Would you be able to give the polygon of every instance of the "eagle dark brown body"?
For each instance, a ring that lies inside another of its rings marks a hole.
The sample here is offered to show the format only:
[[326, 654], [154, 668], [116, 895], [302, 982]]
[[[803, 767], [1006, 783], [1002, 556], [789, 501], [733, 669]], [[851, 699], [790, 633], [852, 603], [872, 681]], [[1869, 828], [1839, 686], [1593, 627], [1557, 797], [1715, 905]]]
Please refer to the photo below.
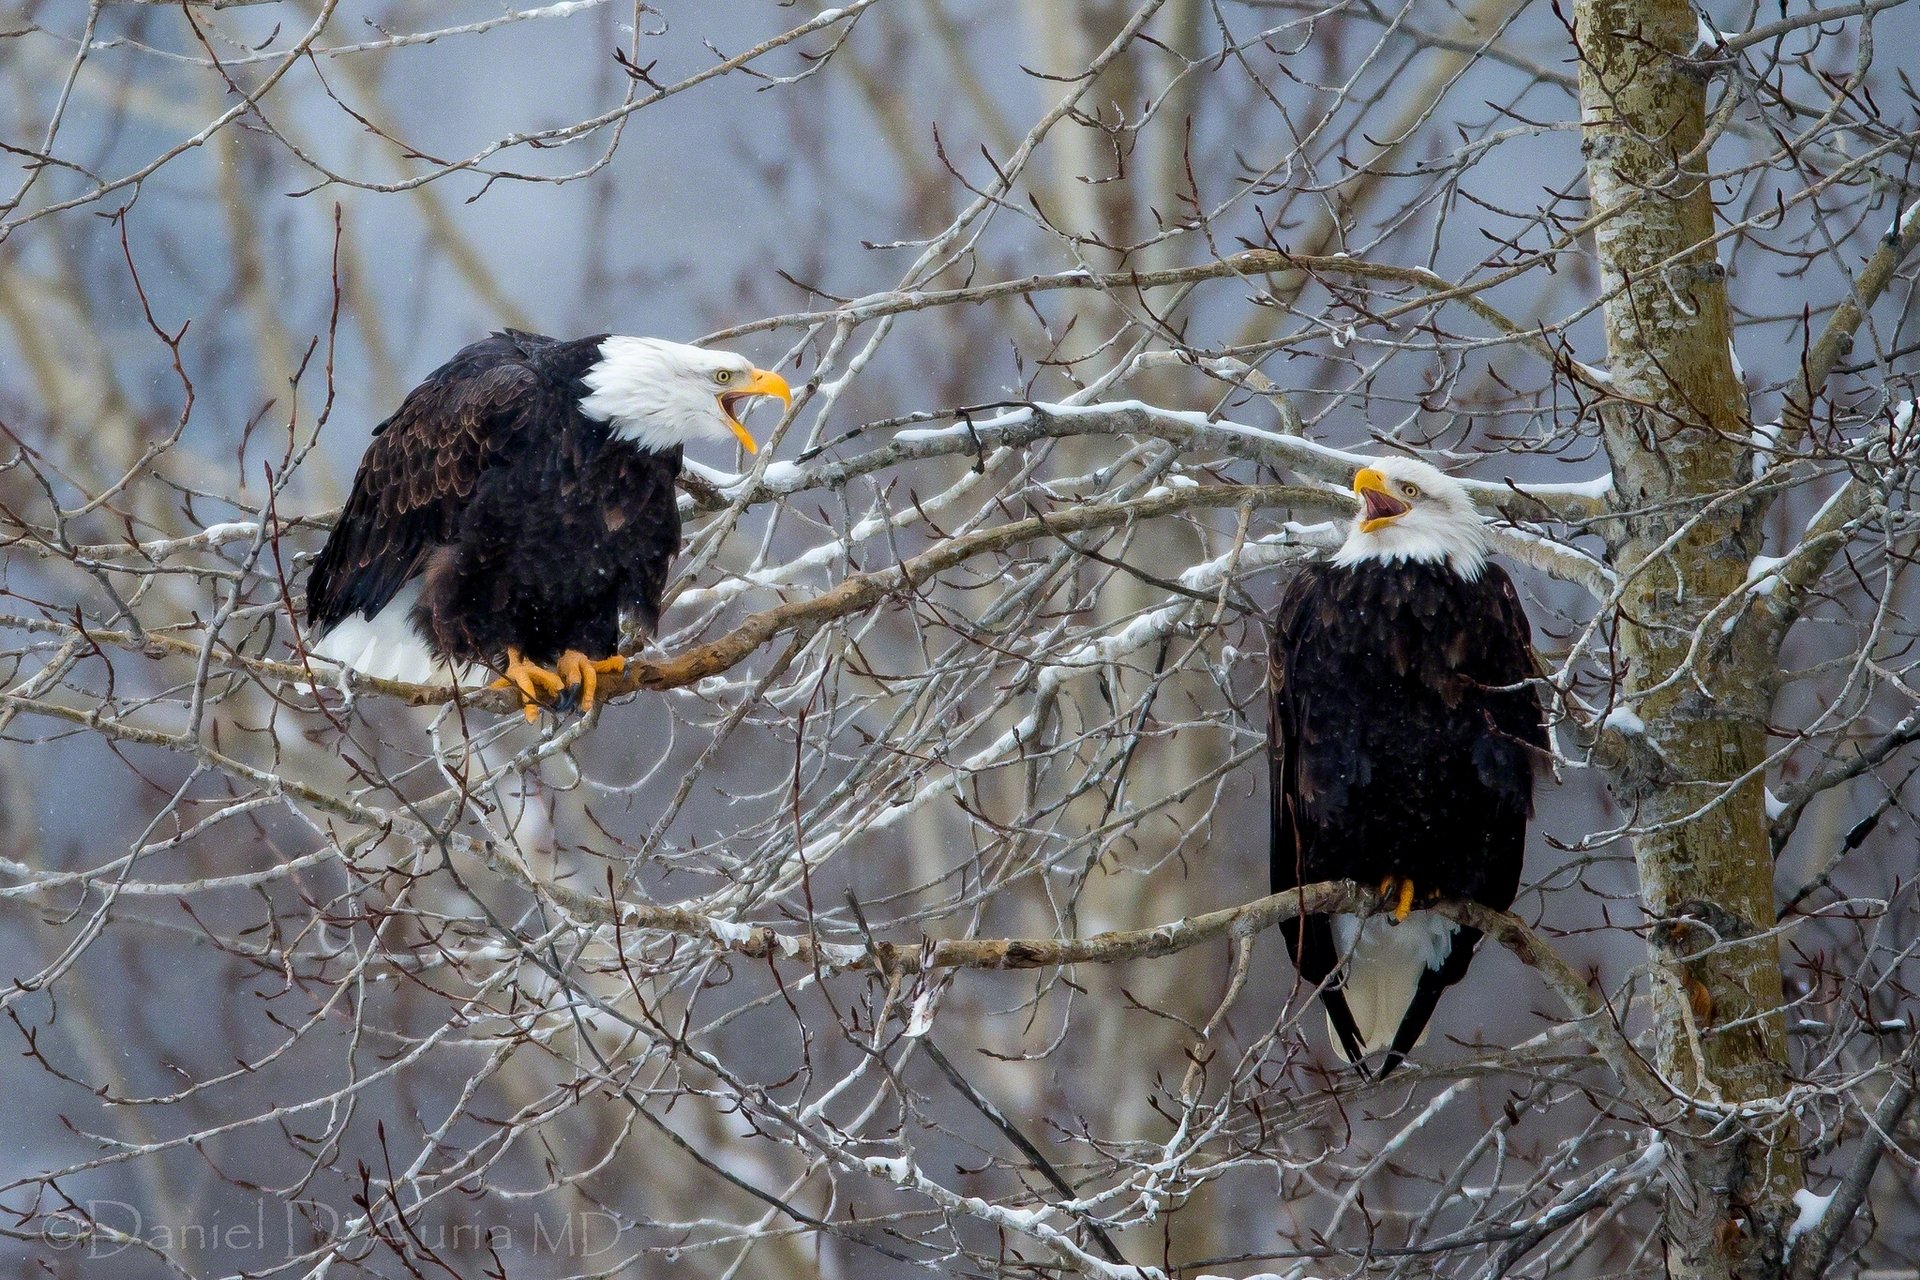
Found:
[[1310, 915], [1281, 925], [1289, 955], [1305, 982], [1319, 986], [1336, 1046], [1350, 1062], [1384, 1050], [1376, 1072], [1385, 1076], [1418, 1043], [1444, 989], [1464, 977], [1480, 935], [1431, 912], [1406, 910], [1437, 898], [1470, 899], [1501, 910], [1511, 905], [1519, 886], [1537, 759], [1549, 744], [1539, 697], [1526, 682], [1536, 674], [1526, 617], [1508, 575], [1488, 561], [1466, 577], [1445, 561], [1359, 559], [1356, 563], [1308, 565], [1293, 578], [1274, 617], [1270, 668], [1271, 884], [1275, 892], [1318, 881], [1346, 879], [1407, 890], [1397, 918]]
[[466, 347], [411, 392], [397, 412], [378, 427], [356, 475], [351, 497], [308, 582], [308, 617], [323, 636], [356, 616], [371, 625], [414, 583], [407, 620], [435, 658], [503, 668], [509, 647], [546, 666], [571, 649], [599, 659], [615, 653], [623, 611], [649, 632], [657, 623], [661, 598], [682, 533], [674, 486], [683, 461], [679, 447], [657, 452], [617, 437], [611, 426], [581, 412], [582, 376], [597, 362], [605, 334], [568, 342], [508, 330]]

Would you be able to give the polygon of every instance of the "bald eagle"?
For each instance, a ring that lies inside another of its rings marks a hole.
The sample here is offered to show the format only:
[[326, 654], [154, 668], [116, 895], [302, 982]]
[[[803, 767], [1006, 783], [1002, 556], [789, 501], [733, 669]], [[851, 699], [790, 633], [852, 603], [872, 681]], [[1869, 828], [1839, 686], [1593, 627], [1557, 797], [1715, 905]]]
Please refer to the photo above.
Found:
[[1271, 882], [1275, 891], [1336, 878], [1378, 885], [1389, 909], [1377, 916], [1310, 915], [1281, 925], [1289, 953], [1302, 978], [1319, 988], [1334, 1047], [1364, 1073], [1378, 1053], [1377, 1077], [1388, 1075], [1421, 1040], [1443, 990], [1464, 977], [1481, 934], [1417, 906], [1438, 898], [1469, 899], [1505, 910], [1517, 893], [1537, 759], [1548, 744], [1526, 616], [1509, 577], [1488, 559], [1487, 529], [1462, 485], [1425, 463], [1390, 457], [1358, 471], [1351, 484], [1362, 505], [1343, 544], [1329, 561], [1305, 567], [1290, 581], [1274, 618], [1270, 660]]
[[501, 673], [492, 687], [518, 689], [529, 722], [548, 699], [591, 710], [599, 676], [623, 669], [617, 647], [622, 613], [650, 634], [681, 536], [675, 489], [684, 445], [695, 440], [736, 438], [751, 453], [756, 446], [735, 412], [750, 397], [773, 396], [792, 403], [786, 381], [736, 355], [648, 338], [600, 335], [568, 341], [506, 329], [464, 348], [407, 395], [397, 411], [375, 429], [343, 512], [312, 569], [307, 592], [310, 654], [369, 675], [410, 683], [471, 682], [484, 671]]

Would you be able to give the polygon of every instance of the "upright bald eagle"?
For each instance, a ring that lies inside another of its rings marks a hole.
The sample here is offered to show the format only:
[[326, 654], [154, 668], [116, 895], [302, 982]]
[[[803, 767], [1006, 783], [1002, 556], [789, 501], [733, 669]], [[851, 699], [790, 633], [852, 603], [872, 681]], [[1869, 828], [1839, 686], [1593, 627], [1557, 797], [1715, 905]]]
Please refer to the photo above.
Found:
[[601, 335], [567, 341], [507, 329], [466, 347], [430, 375], [373, 434], [342, 516], [313, 567], [307, 590], [310, 653], [370, 675], [414, 683], [469, 681], [484, 668], [502, 674], [493, 687], [519, 689], [529, 722], [550, 697], [591, 710], [598, 676], [623, 668], [616, 651], [623, 612], [651, 633], [681, 531], [675, 489], [685, 443], [735, 437], [751, 453], [756, 445], [735, 414], [741, 402], [760, 395], [792, 400], [785, 380], [733, 354], [647, 338]]
[[1378, 916], [1312, 915], [1281, 925], [1289, 953], [1305, 981], [1320, 987], [1334, 1047], [1347, 1060], [1384, 1077], [1421, 1041], [1441, 993], [1464, 976], [1481, 934], [1416, 906], [1438, 898], [1469, 899], [1505, 910], [1517, 895], [1536, 763], [1549, 742], [1534, 678], [1529, 623], [1508, 575], [1489, 561], [1486, 528], [1462, 485], [1425, 463], [1390, 457], [1357, 472], [1351, 486], [1363, 503], [1342, 546], [1328, 562], [1305, 567], [1289, 583], [1274, 619], [1270, 663], [1271, 876], [1273, 890], [1347, 877], [1378, 887], [1392, 907]]

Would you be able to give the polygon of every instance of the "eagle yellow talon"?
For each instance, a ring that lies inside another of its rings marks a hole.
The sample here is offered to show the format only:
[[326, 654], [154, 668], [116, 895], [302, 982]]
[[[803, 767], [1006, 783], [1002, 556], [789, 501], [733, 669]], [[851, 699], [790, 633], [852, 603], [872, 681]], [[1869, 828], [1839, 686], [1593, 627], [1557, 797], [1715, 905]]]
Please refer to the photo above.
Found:
[[1389, 903], [1394, 924], [1404, 922], [1411, 910], [1417, 892], [1413, 881], [1394, 875], [1382, 877], [1378, 890], [1381, 907], [1387, 907]]
[[595, 661], [577, 650], [568, 650], [556, 661], [556, 668], [567, 689], [579, 688], [579, 705], [582, 713], [591, 712], [595, 703], [599, 675], [624, 671], [625, 657], [618, 655]]
[[489, 684], [490, 689], [516, 689], [523, 698], [523, 712], [529, 724], [537, 720], [541, 704], [561, 692], [568, 685], [561, 675], [526, 660], [518, 649], [508, 648], [509, 660], [504, 674]]

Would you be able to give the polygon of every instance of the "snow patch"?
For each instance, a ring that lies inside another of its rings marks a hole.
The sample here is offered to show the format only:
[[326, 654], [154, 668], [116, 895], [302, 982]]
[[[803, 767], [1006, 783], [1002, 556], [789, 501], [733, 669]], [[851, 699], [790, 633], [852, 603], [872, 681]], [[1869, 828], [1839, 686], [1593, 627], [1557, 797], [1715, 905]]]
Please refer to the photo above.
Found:
[[1805, 522], [1804, 528], [1811, 529], [1818, 527], [1823, 524], [1829, 512], [1844, 494], [1848, 492], [1848, 486], [1842, 485], [1837, 487], [1822, 504], [1818, 510]]
[[251, 521], [237, 521], [212, 524], [202, 531], [202, 536], [206, 538], [209, 547], [219, 547], [229, 542], [240, 541], [249, 541], [259, 533], [259, 524]]
[[559, 2], [551, 4], [540, 9], [526, 12], [522, 16], [530, 18], [564, 18], [601, 7], [605, 0], [559, 0]]
[[1786, 811], [1787, 805], [1776, 796], [1770, 788], [1764, 789], [1764, 805], [1765, 813], [1770, 822], [1776, 820]]
[[868, 1172], [899, 1186], [904, 1186], [913, 1182], [913, 1169], [910, 1161], [903, 1157], [896, 1158], [866, 1157], [863, 1161], [864, 1166]]
[[1601, 723], [1602, 730], [1611, 729], [1628, 736], [1644, 735], [1646, 731], [1646, 723], [1630, 708], [1624, 705], [1616, 707], [1608, 713]]
[[1778, 569], [1786, 563], [1787, 557], [1774, 557], [1762, 555], [1754, 557], [1750, 564], [1746, 578], [1745, 588], [1750, 594], [1758, 596], [1770, 596], [1780, 584]]
[[1023, 1210], [994, 1204], [976, 1197], [967, 1197], [961, 1200], [962, 1206], [983, 1219], [1030, 1233], [1045, 1226], [1046, 1209]]
[[938, 988], [929, 988], [918, 996], [912, 1005], [904, 1035], [909, 1038], [921, 1038], [932, 1028]]
[[1697, 58], [1703, 54], [1724, 48], [1725, 44], [1724, 36], [1716, 29], [1703, 13], [1696, 12], [1697, 22], [1695, 43], [1688, 56]]
[[1200, 482], [1190, 476], [1176, 473], [1167, 476], [1162, 483], [1151, 488], [1139, 496], [1144, 500], [1165, 498], [1172, 495], [1175, 491], [1185, 489], [1196, 489], [1200, 487]]
[[[839, 971], [851, 968], [859, 964], [868, 954], [862, 946], [824, 942], [819, 942], [815, 950], [816, 963], [825, 969]], [[775, 941], [782, 955], [790, 959], [800, 959], [802, 955], [802, 940], [795, 936], [776, 934]]]
[[[1175, 605], [1139, 615], [1114, 634], [1081, 644], [1060, 658], [1061, 665], [1070, 667], [1098, 663], [1110, 663], [1127, 654], [1144, 647], [1171, 628], [1186, 611], [1185, 605]], [[1016, 741], [1025, 742], [1031, 737], [1032, 730], [1027, 727], [1030, 716], [1016, 731]]]
[[1535, 484], [1519, 482], [1517, 486], [1523, 494], [1562, 495], [1585, 497], [1596, 500], [1604, 499], [1613, 492], [1613, 478], [1610, 470], [1586, 481]]
[[718, 489], [725, 490], [740, 483], [742, 477], [737, 473], [724, 471], [692, 459], [683, 459], [682, 471], [700, 477]]
[[707, 922], [713, 937], [722, 944], [732, 947], [741, 947], [751, 943], [757, 931], [757, 926], [719, 919], [709, 918]]
[[1775, 459], [1781, 431], [1781, 423], [1777, 420], [1754, 424], [1749, 437], [1749, 445], [1755, 454], [1752, 464], [1753, 479], [1762, 478]]
[[1803, 1236], [1818, 1227], [1832, 1202], [1834, 1193], [1819, 1195], [1803, 1188], [1795, 1192], [1792, 1199], [1797, 1211], [1797, 1216], [1787, 1229], [1786, 1242], [1790, 1246]]
[[766, 490], [776, 493], [789, 493], [802, 487], [806, 479], [806, 471], [796, 463], [785, 461], [767, 463], [760, 476], [760, 483]]

